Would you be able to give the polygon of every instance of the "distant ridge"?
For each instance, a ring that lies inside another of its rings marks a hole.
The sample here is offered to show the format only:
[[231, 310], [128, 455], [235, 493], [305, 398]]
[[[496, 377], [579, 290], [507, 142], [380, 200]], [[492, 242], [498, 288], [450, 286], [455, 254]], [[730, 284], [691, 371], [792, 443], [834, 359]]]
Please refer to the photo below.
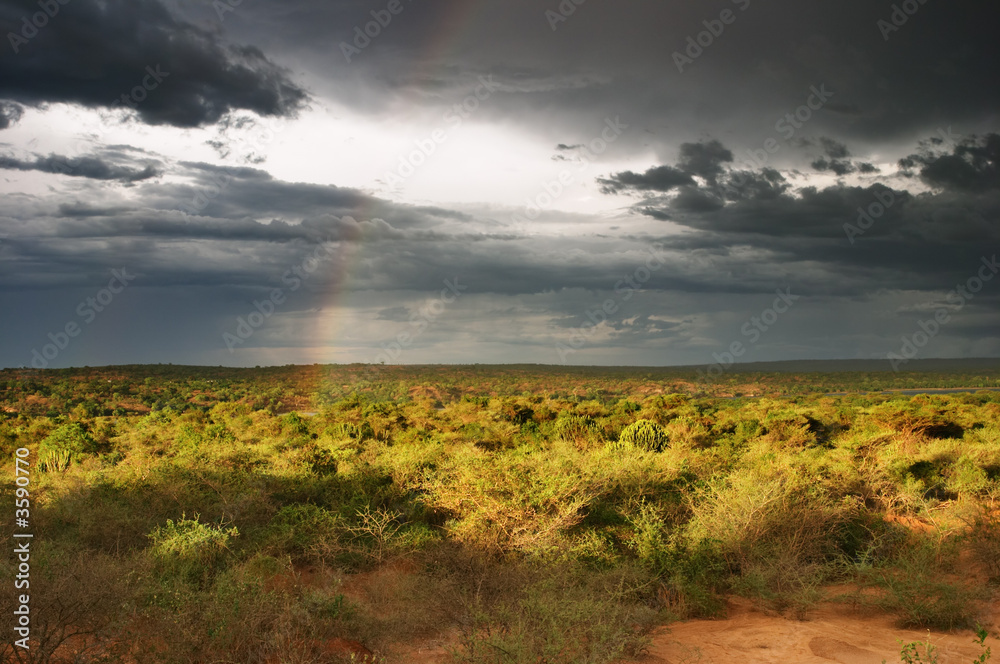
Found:
[[[28, 374], [37, 373], [60, 373], [69, 374], [84, 371], [102, 372], [111, 371], [140, 371], [152, 374], [178, 374], [195, 371], [210, 374], [249, 374], [262, 371], [275, 371], [313, 367], [346, 369], [377, 365], [365, 365], [357, 363], [302, 364], [273, 365], [246, 367], [211, 365], [189, 365], [153, 363], [56, 368], [41, 370], [25, 367], [12, 367], [0, 368], [0, 373]], [[491, 364], [485, 363], [408, 364], [384, 365], [385, 369], [408, 370], [434, 369], [513, 370], [540, 370], [551, 372], [606, 374], [624, 372], [694, 373], [706, 369], [707, 364], [685, 365], [570, 365], [527, 363]], [[734, 364], [725, 370], [725, 374], [780, 373], [893, 373], [890, 363], [884, 359], [835, 359], [831, 360], [793, 360]], [[914, 373], [949, 373], [1000, 372], [1000, 358], [978, 358], [944, 359], [913, 359], [901, 367], [899, 374]]]
[[[855, 372], [891, 372], [892, 368], [887, 360], [852, 360], [800, 360], [736, 364], [728, 369], [727, 373], [832, 373]], [[1000, 358], [974, 358], [972, 359], [922, 359], [912, 360], [902, 367], [899, 373], [914, 372], [943, 372], [1000, 371]]]

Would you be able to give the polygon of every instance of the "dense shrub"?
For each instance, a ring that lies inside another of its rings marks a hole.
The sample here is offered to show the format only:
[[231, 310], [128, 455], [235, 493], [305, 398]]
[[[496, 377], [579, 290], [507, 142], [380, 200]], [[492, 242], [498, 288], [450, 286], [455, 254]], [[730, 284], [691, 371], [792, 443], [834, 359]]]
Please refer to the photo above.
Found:
[[[776, 392], [812, 389], [903, 387], [919, 381], [914, 375], [822, 376], [732, 374], [705, 392], [765, 395], [755, 399], [692, 398], [681, 394], [691, 376], [662, 379], [653, 371], [474, 367], [383, 367], [377, 380], [355, 381], [356, 367], [290, 367], [245, 372], [220, 368], [116, 368], [78, 372], [0, 373], [0, 440], [13, 478], [13, 449], [28, 447], [32, 462], [52, 471], [32, 476], [32, 527], [37, 527], [39, 599], [54, 627], [92, 628], [98, 643], [127, 645], [127, 654], [88, 650], [79, 661], [329, 662], [323, 638], [349, 637], [377, 651], [395, 640], [424, 638], [445, 630], [461, 635], [456, 657], [471, 662], [585, 662], [607, 664], [639, 650], [652, 619], [719, 615], [732, 592], [799, 616], [831, 586], [861, 586], [854, 600], [891, 610], [913, 625], [962, 625], [974, 619], [980, 596], [967, 581], [969, 560], [988, 577], [1000, 577], [1000, 538], [994, 503], [1000, 483], [1000, 395], [775, 397]], [[99, 617], [59, 612], [63, 597]], [[986, 385], [989, 375], [932, 379]], [[12, 576], [12, 562], [0, 562], [0, 572]], [[316, 410], [316, 419], [293, 414]]]
[[655, 422], [643, 419], [635, 422], [624, 429], [619, 438], [619, 445], [630, 445], [654, 452], [662, 451], [669, 441], [669, 436], [662, 426]]
[[94, 440], [86, 430], [78, 423], [67, 423], [57, 428], [42, 441], [38, 449], [39, 463], [42, 470], [58, 471], [66, 469], [71, 463], [80, 459], [86, 454], [95, 452], [96, 448]]
[[201, 523], [197, 514], [193, 520], [183, 516], [177, 521], [168, 519], [165, 525], [155, 528], [150, 534], [151, 545], [150, 552], [163, 571], [190, 580], [207, 578], [217, 569], [229, 550], [228, 545], [230, 539], [240, 535], [236, 527], [226, 529], [221, 526]]

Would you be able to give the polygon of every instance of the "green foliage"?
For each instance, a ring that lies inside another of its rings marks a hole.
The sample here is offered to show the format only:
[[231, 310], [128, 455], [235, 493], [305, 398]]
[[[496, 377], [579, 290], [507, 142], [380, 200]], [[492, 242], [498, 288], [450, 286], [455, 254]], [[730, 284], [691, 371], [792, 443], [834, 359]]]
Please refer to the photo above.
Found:
[[562, 440], [573, 442], [580, 442], [585, 441], [593, 429], [593, 422], [586, 418], [570, 414], [561, 414], [557, 419], [555, 423], [555, 431]]
[[902, 648], [900, 654], [900, 659], [903, 664], [937, 664], [938, 660], [937, 649], [931, 642], [929, 632], [928, 637], [924, 643], [917, 642], [905, 643], [899, 641]]
[[867, 573], [873, 584], [885, 590], [880, 603], [883, 608], [900, 614], [904, 625], [916, 627], [928, 627], [946, 630], [971, 626], [974, 618], [974, 601], [977, 597], [977, 591], [946, 579], [944, 575], [954, 564], [957, 559], [957, 549], [954, 542], [938, 543], [917, 540], [904, 547], [890, 565], [882, 565]]
[[664, 428], [658, 423], [645, 419], [641, 419], [631, 424], [622, 431], [618, 440], [620, 446], [633, 446], [653, 452], [661, 452], [669, 441], [669, 436]]
[[977, 625], [976, 632], [977, 636], [975, 643], [981, 647], [984, 651], [973, 662], [973, 664], [984, 664], [991, 659], [991, 647], [985, 646], [985, 641], [989, 634], [988, 630], [981, 625]]
[[39, 467], [42, 472], [56, 472], [65, 471], [69, 467], [76, 457], [69, 449], [55, 449], [49, 448], [40, 450], [39, 457]]
[[343, 551], [342, 540], [346, 529], [343, 519], [329, 510], [313, 504], [301, 503], [283, 506], [266, 527], [266, 549], [276, 554], [290, 555], [294, 560], [319, 561], [332, 560]]
[[309, 422], [298, 414], [293, 412], [282, 417], [282, 425], [285, 431], [291, 435], [304, 436], [308, 435], [310, 432]]
[[509, 399], [501, 400], [497, 407], [498, 415], [501, 419], [518, 425], [522, 425], [532, 420], [534, 416], [534, 411], [530, 406]]
[[[995, 385], [999, 373], [987, 368], [961, 374], [730, 374], [692, 398], [691, 371], [564, 367], [383, 367], [374, 381], [357, 367], [285, 367], [251, 370], [159, 366], [36, 372], [0, 371], [0, 446], [36, 450], [43, 472], [33, 477], [33, 520], [62, 560], [93, 560], [130, 583], [114, 587], [114, 622], [94, 627], [104, 643], [143, 644], [161, 640], [170, 647], [129, 654], [134, 661], [322, 661], [322, 639], [344, 636], [376, 648], [448, 626], [461, 630], [465, 661], [608, 662], [639, 649], [651, 620], [720, 615], [730, 593], [800, 616], [820, 598], [826, 584], [856, 584], [859, 599], [896, 613], [909, 625], [970, 625], [980, 593], [961, 580], [968, 559], [1000, 579], [1000, 538], [993, 503], [1000, 489], [1000, 394], [783, 396], [817, 388], [832, 391], [934, 384]], [[73, 565], [51, 597], [103, 597]], [[760, 398], [717, 399], [740, 392]]]
[[309, 457], [308, 464], [313, 473], [322, 477], [328, 476], [336, 474], [338, 466], [338, 455], [335, 451], [324, 448], [316, 448]]
[[84, 455], [96, 452], [95, 441], [80, 423], [67, 423], [57, 428], [42, 440], [38, 452], [40, 469], [44, 471], [62, 471], [68, 468], [72, 462], [80, 460]]
[[185, 514], [177, 521], [168, 519], [164, 525], [155, 528], [149, 535], [151, 542], [150, 553], [164, 571], [188, 580], [205, 579], [218, 569], [229, 551], [228, 542], [239, 535], [237, 527], [225, 529], [220, 525], [202, 523], [198, 515], [193, 519], [187, 519]]
[[[900, 659], [901, 664], [937, 664], [938, 660], [937, 647], [932, 644], [929, 632], [927, 639], [924, 643], [916, 642], [905, 643], [899, 640], [901, 646]], [[984, 664], [991, 659], [991, 647], [985, 646], [985, 641], [989, 634], [987, 630], [981, 626], [977, 626], [975, 644], [984, 650], [977, 658], [973, 660], [972, 664]], [[882, 664], [886, 664], [886, 660], [882, 660]]]
[[362, 439], [362, 434], [361, 427], [351, 422], [338, 422], [330, 427], [330, 434], [336, 438]]

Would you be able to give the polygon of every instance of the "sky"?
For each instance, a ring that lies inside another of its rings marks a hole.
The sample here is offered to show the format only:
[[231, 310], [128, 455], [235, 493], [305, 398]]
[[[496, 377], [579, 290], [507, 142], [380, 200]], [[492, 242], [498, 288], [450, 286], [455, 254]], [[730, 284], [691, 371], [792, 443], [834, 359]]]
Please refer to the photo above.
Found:
[[697, 365], [718, 376], [736, 363], [802, 359], [872, 359], [898, 371], [918, 357], [1000, 357], [1000, 174], [999, 5], [976, 0], [871, 1], [713, 0], [0, 0], [0, 367], [55, 367], [150, 363], [245, 366], [324, 363], [529, 363], [579, 365]]

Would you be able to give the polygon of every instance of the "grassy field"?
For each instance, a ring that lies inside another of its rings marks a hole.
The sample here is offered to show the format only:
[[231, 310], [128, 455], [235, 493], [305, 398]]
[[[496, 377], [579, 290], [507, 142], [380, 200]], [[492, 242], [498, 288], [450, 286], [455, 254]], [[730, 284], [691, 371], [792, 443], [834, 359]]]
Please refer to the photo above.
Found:
[[[32, 650], [26, 654], [5, 637], [4, 661], [153, 662], [331, 662], [330, 643], [358, 642], [391, 662], [394, 644], [449, 633], [455, 662], [605, 663], [641, 653], [651, 627], [685, 618], [721, 615], [727, 595], [740, 595], [772, 610], [800, 616], [819, 602], [832, 600], [892, 613], [905, 625], [938, 628], [973, 627], [994, 586], [969, 579], [1000, 580], [1000, 519], [994, 506], [1000, 485], [1000, 391], [906, 396], [881, 390], [952, 387], [997, 388], [1000, 362], [958, 362], [899, 374], [854, 367], [755, 367], [700, 385], [693, 369], [502, 367], [287, 367], [244, 370], [169, 366], [0, 372], [0, 437], [6, 475], [13, 479], [15, 450], [30, 452]], [[16, 486], [4, 480], [3, 505], [13, 514]], [[0, 612], [12, 615], [15, 595], [0, 592]], [[16, 562], [5, 556], [3, 578], [14, 578]], [[9, 530], [2, 535], [6, 551], [16, 546]]]

